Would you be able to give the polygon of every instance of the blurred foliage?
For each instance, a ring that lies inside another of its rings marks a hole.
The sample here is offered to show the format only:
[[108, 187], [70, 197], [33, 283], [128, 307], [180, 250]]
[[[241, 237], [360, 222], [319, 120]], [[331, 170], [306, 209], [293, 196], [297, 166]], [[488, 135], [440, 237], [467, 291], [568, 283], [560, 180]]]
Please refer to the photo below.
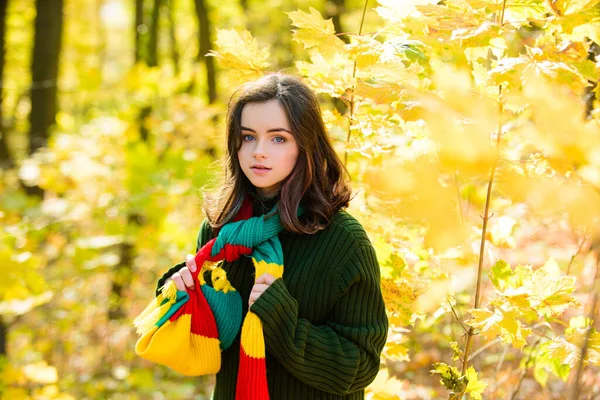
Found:
[[[166, 35], [159, 37], [159, 68], [133, 64], [133, 3], [117, 0], [94, 2], [66, 1], [66, 19], [60, 81], [60, 113], [48, 147], [25, 158], [28, 103], [28, 72], [34, 1], [9, 2], [3, 112], [9, 122], [9, 141], [20, 167], [1, 171], [0, 220], [4, 230], [0, 244], [0, 316], [8, 331], [8, 358], [0, 360], [2, 398], [61, 399], [88, 398], [209, 398], [214, 377], [189, 379], [137, 358], [132, 351], [136, 338], [131, 322], [148, 301], [159, 273], [194, 251], [196, 234], [202, 218], [200, 188], [214, 181], [224, 147], [223, 120], [227, 98], [240, 82], [278, 69], [303, 76], [322, 99], [324, 118], [339, 154], [346, 160], [356, 194], [350, 210], [366, 227], [378, 253], [384, 294], [392, 327], [382, 359], [384, 368], [368, 390], [368, 399], [503, 398], [565, 398], [577, 383], [584, 398], [599, 396], [600, 337], [598, 321], [590, 320], [598, 255], [596, 245], [600, 215], [600, 107], [596, 100], [599, 63], [589, 54], [600, 40], [600, 3], [596, 0], [446, 0], [379, 1], [368, 5], [361, 35], [362, 2], [348, 1], [341, 21], [351, 41], [347, 45], [335, 35], [332, 21], [322, 17], [333, 3], [273, 0], [249, 2], [245, 11], [238, 2], [210, 3], [219, 73], [219, 102], [208, 107], [204, 102], [203, 64], [198, 63], [193, 1], [172, 1], [181, 69], [176, 75]], [[473, 326], [476, 333], [467, 371], [461, 374], [465, 331]], [[483, 261], [482, 304], [474, 308], [478, 261]], [[25, 195], [18, 181], [44, 188], [43, 201]], [[134, 249], [131, 270], [120, 269], [124, 245]], [[124, 319], [110, 319], [108, 309], [117, 302], [127, 312]], [[111, 298], [112, 283], [131, 281], [119, 298]], [[587, 350], [580, 384], [574, 381], [584, 343]], [[481, 250], [483, 210], [487, 201], [491, 211]], [[152, 106], [150, 117], [138, 122], [139, 109]], [[140, 138], [140, 122], [151, 132], [148, 142]], [[166, 32], [167, 15], [161, 15], [161, 32]], [[186, 91], [193, 78], [199, 84]]]

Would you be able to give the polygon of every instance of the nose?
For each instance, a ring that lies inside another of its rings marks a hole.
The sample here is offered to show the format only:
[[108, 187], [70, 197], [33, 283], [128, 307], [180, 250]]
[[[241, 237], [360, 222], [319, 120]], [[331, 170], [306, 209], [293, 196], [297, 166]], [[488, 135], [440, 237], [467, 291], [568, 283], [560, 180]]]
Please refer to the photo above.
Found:
[[264, 148], [265, 148], [264, 142], [260, 140], [256, 140], [255, 142], [255, 146], [253, 150], [252, 154], [255, 159], [264, 159], [268, 156], [267, 155]]

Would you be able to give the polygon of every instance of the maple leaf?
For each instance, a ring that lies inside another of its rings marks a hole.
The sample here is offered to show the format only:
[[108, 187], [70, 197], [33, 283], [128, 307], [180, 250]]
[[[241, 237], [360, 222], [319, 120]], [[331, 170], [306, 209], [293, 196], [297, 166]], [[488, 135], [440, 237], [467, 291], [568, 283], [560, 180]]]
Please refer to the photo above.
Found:
[[487, 386], [487, 383], [482, 382], [478, 380], [478, 374], [471, 365], [467, 370], [465, 375], [468, 381], [467, 387], [464, 392], [469, 394], [473, 399], [478, 400], [482, 400], [482, 394], [484, 390]]
[[566, 364], [573, 368], [581, 358], [581, 349], [583, 346], [588, 329], [592, 329], [589, 335], [585, 357], [585, 362], [594, 365], [600, 365], [600, 333], [591, 327], [586, 328], [573, 328], [566, 330], [564, 338], [556, 338], [549, 346], [549, 350], [552, 356], [558, 359], [562, 360], [562, 364]]
[[[492, 268], [491, 280], [499, 294], [505, 298], [514, 306], [524, 308], [531, 307], [541, 317], [545, 316], [551, 318], [561, 314], [569, 307], [579, 307], [579, 302], [570, 294], [574, 291], [575, 277], [561, 275], [559, 267], [551, 257], [543, 266], [534, 271], [531, 266], [524, 266], [518, 265], [514, 270], [503, 260], [498, 261]], [[495, 304], [501, 304], [500, 300]]]
[[471, 309], [469, 311], [473, 317], [466, 323], [475, 328], [479, 328], [481, 335], [490, 339], [494, 339], [499, 335], [503, 343], [511, 343], [516, 349], [522, 349], [526, 343], [526, 339], [531, 333], [531, 329], [525, 327], [518, 319], [521, 315], [520, 311], [516, 308], [504, 309], [500, 307], [495, 307], [494, 312], [485, 307], [478, 309]]
[[540, 316], [554, 317], [562, 313], [570, 306], [578, 307], [581, 304], [570, 294], [574, 291], [575, 278], [571, 276], [561, 276], [558, 267], [553, 259], [549, 259], [544, 265], [533, 273], [532, 278], [529, 284], [531, 288], [531, 303], [533, 308], [537, 311]]
[[528, 24], [530, 20], [535, 20], [542, 19], [548, 11], [544, 3], [544, 0], [507, 0], [505, 6], [504, 21], [507, 22], [516, 27]]
[[340, 97], [345, 94], [347, 90], [355, 86], [356, 80], [352, 75], [353, 63], [345, 53], [323, 53], [320, 48], [312, 48], [310, 51], [310, 58], [311, 62], [297, 61], [296, 66], [297, 70], [304, 76], [306, 81], [316, 92], [329, 94], [333, 97]]
[[237, 31], [233, 29], [229, 30], [223, 29], [217, 29], [217, 37], [215, 43], [217, 50], [212, 50], [206, 55], [216, 57], [222, 66], [230, 69], [231, 73], [241, 80], [257, 78], [263, 75], [263, 72], [270, 67], [268, 60], [270, 56], [269, 47], [259, 48], [258, 43], [247, 30]]
[[344, 43], [340, 38], [335, 35], [335, 29], [333, 25], [332, 19], [324, 20], [321, 14], [314, 7], [309, 7], [310, 14], [299, 10], [286, 13], [292, 21], [292, 24], [298, 28], [293, 30], [293, 39], [303, 45], [304, 49], [308, 49], [313, 47], [317, 47], [324, 52], [335, 51], [344, 52]]
[[360, 35], [348, 35], [352, 43], [345, 45], [347, 54], [356, 62], [357, 68], [366, 68], [379, 62], [381, 51], [382, 53], [382, 43], [369, 37]]
[[465, 2], [456, 3], [456, 4], [448, 2], [444, 5], [417, 5], [416, 8], [422, 15], [429, 18], [428, 24], [435, 29], [451, 31], [458, 29], [465, 29], [480, 27], [486, 19], [486, 14], [481, 10], [473, 10], [470, 5]]
[[395, 281], [388, 279], [382, 279], [381, 284], [384, 301], [389, 312], [394, 315], [397, 326], [410, 326], [413, 315], [413, 305], [419, 294], [418, 289], [411, 286], [408, 280], [404, 279], [400, 279]]
[[417, 15], [420, 13], [414, 8], [418, 5], [436, 4], [438, 0], [406, 0], [401, 2], [394, 0], [378, 0], [379, 5], [375, 10], [382, 18], [392, 23], [400, 22], [410, 15]]

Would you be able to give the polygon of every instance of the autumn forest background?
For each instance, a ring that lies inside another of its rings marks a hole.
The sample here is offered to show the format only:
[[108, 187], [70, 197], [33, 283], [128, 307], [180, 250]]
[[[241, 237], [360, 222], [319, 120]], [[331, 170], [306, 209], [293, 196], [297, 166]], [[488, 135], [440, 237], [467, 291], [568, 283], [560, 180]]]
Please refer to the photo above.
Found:
[[355, 195], [349, 211], [362, 222], [376, 248], [391, 326], [379, 376], [367, 389], [368, 399], [600, 399], [600, 231], [600, 112], [598, 80], [600, 65], [600, 0], [130, 0], [0, 0], [0, 398], [5, 399], [209, 399], [215, 377], [188, 378], [135, 356], [136, 334], [132, 322], [151, 299], [157, 277], [192, 251], [202, 217], [200, 188], [217, 185], [224, 151], [224, 111], [235, 86], [273, 70], [299, 75], [319, 94], [328, 130], [350, 174]]

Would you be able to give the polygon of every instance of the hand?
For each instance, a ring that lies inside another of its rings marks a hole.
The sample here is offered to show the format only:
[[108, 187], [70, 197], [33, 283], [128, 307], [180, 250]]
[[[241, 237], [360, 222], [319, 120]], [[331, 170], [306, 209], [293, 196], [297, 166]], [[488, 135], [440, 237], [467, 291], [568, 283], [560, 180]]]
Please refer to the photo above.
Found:
[[252, 305], [260, 296], [276, 279], [269, 273], [265, 273], [258, 278], [255, 283], [250, 294], [248, 306], [250, 308]]
[[165, 286], [171, 279], [175, 284], [179, 291], [187, 291], [187, 287], [188, 288], [195, 291], [195, 283], [192, 277], [191, 273], [196, 271], [197, 267], [196, 266], [194, 255], [188, 254], [186, 256], [186, 266], [182, 268], [165, 281]]

